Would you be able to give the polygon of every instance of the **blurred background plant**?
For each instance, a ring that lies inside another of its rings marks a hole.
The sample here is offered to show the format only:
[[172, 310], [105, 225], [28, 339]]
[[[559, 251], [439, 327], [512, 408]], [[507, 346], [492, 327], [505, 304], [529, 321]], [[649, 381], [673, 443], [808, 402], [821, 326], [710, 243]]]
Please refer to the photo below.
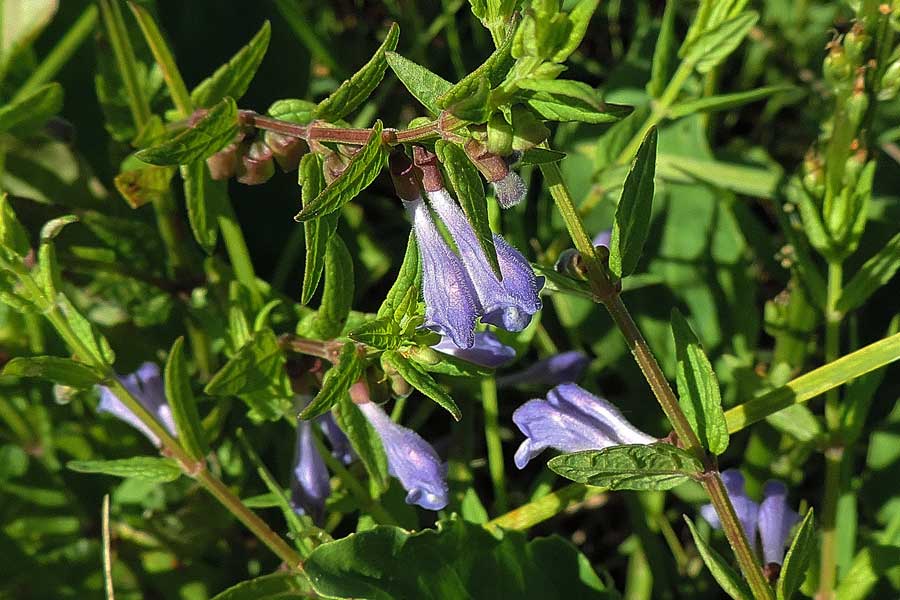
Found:
[[[185, 166], [151, 166], [133, 154], [203, 118], [194, 108], [228, 111], [227, 95], [241, 108], [306, 125], [313, 108], [370, 59], [397, 22], [396, 53], [451, 81], [461, 81], [503, 43], [518, 2], [306, 2], [302, 0], [156, 2], [9, 0], [2, 3], [0, 142], [4, 259], [0, 315], [0, 466], [0, 594], [9, 598], [102, 597], [106, 579], [114, 580], [116, 597], [209, 598], [238, 582], [275, 572], [281, 562], [378, 523], [418, 529], [434, 525], [435, 516], [403, 503], [405, 492], [378, 464], [345, 466], [321, 452], [335, 478], [325, 518], [317, 527], [286, 503], [295, 450], [293, 382], [318, 389], [324, 368], [344, 347], [326, 342], [378, 313], [403, 261], [410, 228], [386, 172], [341, 209], [337, 231], [353, 269], [324, 261], [324, 286], [309, 282], [308, 231], [293, 219], [302, 206], [296, 176], [243, 162], [242, 182], [210, 180], [201, 160]], [[900, 588], [900, 417], [897, 369], [873, 369], [897, 358], [900, 196], [900, 56], [896, 42], [900, 5], [867, 1], [609, 2], [599, 3], [561, 78], [585, 83], [587, 99], [567, 90], [564, 105], [583, 107], [579, 117], [548, 118], [548, 146], [566, 156], [556, 164], [590, 236], [612, 228], [628, 169], [649, 131], [658, 131], [652, 212], [639, 260], [621, 281], [626, 304], [669, 380], [676, 381], [678, 358], [670, 324], [673, 306], [687, 315], [717, 374], [731, 438], [718, 464], [743, 471], [748, 495], [760, 500], [766, 479], [786, 481], [795, 507], [816, 506], [817, 536], [799, 592], [822, 598], [895, 598]], [[556, 383], [509, 376], [498, 391], [491, 371], [438, 374], [440, 400], [452, 396], [464, 416], [458, 424], [420, 395], [395, 402], [392, 416], [431, 441], [449, 466], [451, 532], [429, 548], [458, 569], [468, 548], [496, 544], [526, 570], [571, 574], [577, 566], [597, 597], [653, 598], [722, 597], [681, 514], [694, 515], [708, 499], [696, 482], [663, 491], [605, 491], [565, 482], [540, 459], [520, 471], [509, 468], [521, 437], [510, 419], [514, 410]], [[625, 341], [582, 280], [558, 275], [553, 265], [573, 245], [538, 161], [517, 168], [529, 188], [525, 202], [502, 212], [489, 194], [489, 223], [549, 277], [541, 311], [522, 333], [496, 332], [516, 353], [516, 361], [497, 370], [499, 380], [562, 351], [580, 350], [591, 359], [579, 383], [613, 401], [637, 428], [661, 438], [671, 433]], [[118, 374], [132, 373], [146, 360], [166, 366], [167, 391], [199, 414], [181, 418], [176, 454], [135, 474], [101, 462], [154, 454], [141, 433], [98, 412], [94, 381], [109, 381], [113, 356]], [[347, 127], [402, 127], [429, 113], [403, 85], [398, 59], [391, 58], [383, 82], [341, 118]], [[877, 359], [867, 354], [815, 392], [796, 384], [799, 375], [880, 340]], [[313, 595], [301, 578], [272, 576], [227, 598]], [[779, 399], [786, 389], [811, 402], [753, 415], [731, 409], [757, 396]], [[578, 547], [529, 544], [513, 533], [498, 542], [486, 533], [501, 526], [545, 542], [558, 533]], [[371, 392], [398, 397], [410, 371], [384, 369], [369, 365], [394, 379]], [[246, 71], [216, 85], [197, 86], [231, 58]], [[289, 542], [281, 550], [259, 524], [240, 525], [252, 508]], [[551, 95], [560, 90], [528, 84], [527, 61], [513, 49], [524, 90]], [[91, 369], [12, 358], [75, 355]], [[726, 541], [696, 518], [699, 537], [730, 557]], [[344, 306], [337, 330], [313, 306]], [[311, 351], [290, 344], [298, 332], [325, 342]], [[498, 135], [497, 110], [483, 116], [489, 142]], [[704, 52], [689, 45], [713, 29], [721, 33]], [[179, 476], [206, 458], [202, 476]]]

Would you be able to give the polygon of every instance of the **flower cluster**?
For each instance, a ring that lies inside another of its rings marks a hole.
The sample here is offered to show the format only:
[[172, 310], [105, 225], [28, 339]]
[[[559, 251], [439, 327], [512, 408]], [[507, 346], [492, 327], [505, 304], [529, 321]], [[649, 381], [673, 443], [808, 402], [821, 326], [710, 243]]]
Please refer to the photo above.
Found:
[[[415, 166], [402, 152], [391, 155], [391, 173], [398, 193], [410, 217], [422, 261], [423, 291], [426, 307], [426, 326], [448, 337], [460, 348], [472, 348], [475, 343], [475, 327], [477, 320], [511, 331], [522, 331], [542, 305], [538, 293], [543, 285], [543, 278], [536, 277], [528, 261], [499, 235], [493, 236], [502, 279], [496, 276], [474, 230], [462, 210], [446, 190], [434, 155], [421, 148], [415, 148], [416, 160]], [[422, 195], [420, 185], [424, 190], [430, 206], [443, 222], [458, 251], [452, 250], [438, 228]]]
[[[783, 562], [785, 549], [791, 530], [801, 517], [787, 505], [787, 488], [781, 481], [771, 480], [764, 485], [762, 502], [758, 504], [746, 495], [743, 475], [737, 469], [730, 469], [722, 472], [722, 478], [738, 519], [752, 547], [756, 547], [757, 530], [762, 544], [762, 555], [765, 563], [779, 565]], [[721, 528], [721, 523], [712, 505], [703, 505], [700, 514], [715, 528]]]

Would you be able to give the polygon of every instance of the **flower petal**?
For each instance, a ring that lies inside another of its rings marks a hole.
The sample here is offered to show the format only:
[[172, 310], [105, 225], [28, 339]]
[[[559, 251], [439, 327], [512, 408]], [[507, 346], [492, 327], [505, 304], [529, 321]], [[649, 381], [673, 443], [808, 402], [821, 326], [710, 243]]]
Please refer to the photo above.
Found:
[[615, 406], [606, 400], [590, 393], [574, 383], [565, 383], [556, 387], [548, 393], [548, 402], [554, 405], [561, 406], [568, 405], [579, 411], [587, 417], [592, 419], [605, 436], [612, 440], [614, 444], [649, 444], [659, 440], [650, 436], [633, 426]]
[[306, 513], [317, 523], [321, 523], [324, 516], [325, 502], [331, 492], [330, 480], [328, 471], [324, 461], [320, 455], [314, 439], [312, 424], [308, 421], [299, 420], [297, 426], [297, 435], [294, 466], [291, 484], [291, 503], [294, 510], [301, 514]]
[[376, 403], [368, 402], [358, 406], [379, 435], [386, 453], [390, 474], [398, 479], [408, 494], [405, 502], [431, 510], [440, 510], [448, 504], [449, 489], [445, 479], [446, 469], [432, 446], [413, 431], [394, 422], [390, 418]]
[[332, 451], [332, 455], [346, 465], [354, 460], [354, 454], [350, 443], [347, 437], [337, 424], [330, 412], [315, 419], [315, 421], [328, 438]]
[[468, 362], [490, 368], [495, 368], [509, 362], [515, 358], [516, 354], [515, 349], [502, 343], [492, 332], [476, 332], [473, 347], [466, 349], [459, 348], [450, 338], [443, 337], [440, 342], [431, 347], [439, 352], [450, 355]]
[[[124, 387], [139, 401], [142, 406], [162, 424], [171, 435], [176, 436], [176, 429], [171, 410], [166, 400], [164, 386], [160, 371], [159, 366], [151, 362], [145, 362], [135, 372], [118, 378]], [[154, 445], [160, 446], [161, 442], [156, 434], [151, 431], [139, 418], [126, 407], [110, 389], [105, 386], [100, 386], [101, 399], [97, 411], [109, 413], [126, 422], [143, 433]]]
[[787, 488], [784, 483], [776, 480], [769, 480], [764, 487], [764, 498], [759, 508], [758, 522], [764, 560], [766, 564], [771, 563], [782, 564], [785, 550], [791, 529], [799, 521], [800, 516], [787, 505]]
[[426, 306], [426, 326], [450, 337], [456, 345], [462, 348], [473, 347], [475, 322], [481, 312], [476, 293], [459, 257], [450, 250], [437, 229], [425, 204], [421, 199], [404, 203], [413, 223], [417, 243], [422, 260], [423, 278], [423, 294]]

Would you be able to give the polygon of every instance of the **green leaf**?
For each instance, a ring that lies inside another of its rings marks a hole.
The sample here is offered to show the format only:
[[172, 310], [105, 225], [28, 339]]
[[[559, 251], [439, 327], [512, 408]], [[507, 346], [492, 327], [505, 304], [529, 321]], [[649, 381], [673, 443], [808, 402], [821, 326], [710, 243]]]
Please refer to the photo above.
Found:
[[206, 253], [211, 254], [215, 250], [220, 218], [224, 212], [226, 203], [227, 183], [223, 181], [213, 181], [204, 161], [199, 160], [179, 168], [183, 179], [185, 200], [190, 226], [195, 239]]
[[381, 350], [392, 350], [398, 348], [401, 341], [399, 324], [391, 317], [385, 317], [367, 321], [349, 332], [348, 336], [353, 340]]
[[775, 94], [796, 89], [792, 86], [778, 85], [780, 86], [768, 86], [741, 92], [703, 97], [678, 103], [670, 108], [667, 115], [670, 119], [677, 119], [697, 113], [704, 113], [728, 110], [769, 97]]
[[569, 31], [567, 40], [555, 53], [550, 59], [553, 63], [562, 63], [576, 50], [581, 43], [587, 30], [591, 18], [599, 3], [599, 0], [580, 0], [576, 6], [568, 15], [568, 25]]
[[266, 21], [256, 35], [233, 58], [216, 70], [214, 74], [203, 81], [191, 91], [191, 101], [197, 107], [207, 107], [212, 106], [226, 97], [230, 97], [236, 100], [240, 99], [246, 91], [266, 53], [270, 41], [271, 29], [270, 23]]
[[299, 415], [299, 419], [308, 420], [324, 414], [346, 394], [351, 386], [359, 379], [363, 372], [365, 365], [358, 351], [355, 343], [347, 342], [342, 348], [337, 363], [328, 370], [323, 379], [320, 391]]
[[[56, 304], [77, 337], [86, 345], [96, 361], [109, 365], [115, 363], [115, 354], [104, 336], [96, 330], [92, 324], [79, 312], [64, 294], [60, 293], [56, 297]], [[92, 357], [82, 357], [87, 359]]]
[[759, 16], [755, 11], [748, 11], [723, 22], [699, 36], [685, 48], [681, 50], [685, 61], [694, 64], [697, 71], [703, 74], [707, 73], [729, 56], [741, 43], [745, 37], [756, 23]]
[[61, 110], [63, 105], [63, 89], [60, 84], [55, 82], [46, 84], [37, 88], [20, 99], [15, 100], [0, 108], [0, 132], [6, 132], [12, 130], [16, 133], [25, 135], [32, 132]]
[[455, 420], [459, 421], [461, 417], [461, 411], [453, 399], [428, 373], [396, 351], [387, 351], [382, 354], [381, 360], [386, 370], [393, 368], [404, 380], [448, 411]]
[[170, 167], [162, 167], [150, 166], [140, 169], [123, 171], [114, 177], [114, 184], [116, 188], [131, 208], [138, 208], [143, 205], [161, 201], [164, 196], [170, 193], [170, 186], [175, 170]]
[[324, 262], [324, 274], [325, 280], [321, 303], [318, 309], [313, 326], [313, 334], [322, 339], [332, 339], [338, 336], [342, 331], [346, 322], [351, 309], [354, 293], [354, 277], [353, 262], [348, 250], [340, 236], [335, 235], [329, 240]]
[[136, 152], [136, 157], [147, 163], [160, 166], [173, 165], [185, 165], [206, 159], [233, 141], [238, 133], [237, 107], [233, 99], [225, 98], [213, 107], [192, 126], [157, 145]]
[[816, 549], [813, 510], [810, 509], [802, 521], [786, 555], [776, 587], [777, 600], [789, 600], [799, 588], [806, 576], [808, 566]]
[[387, 63], [404, 86], [432, 115], [438, 116], [441, 110], [437, 103], [437, 99], [448, 91], [453, 85], [438, 75], [410, 60], [394, 52], [386, 52]]
[[274, 382], [276, 377], [283, 369], [285, 358], [273, 331], [267, 328], [254, 333], [251, 339], [241, 347], [213, 377], [205, 387], [205, 394], [213, 396], [228, 396], [263, 390]]
[[274, 102], [268, 109], [267, 114], [274, 118], [299, 124], [305, 125], [314, 120], [316, 104], [303, 99], [283, 99]]
[[525, 100], [527, 105], [537, 112], [543, 118], [555, 121], [574, 121], [597, 124], [617, 122], [631, 112], [631, 107], [605, 103], [598, 92], [585, 83], [571, 80], [552, 80], [530, 79], [518, 82], [518, 86], [525, 91], [518, 94]]
[[[484, 96], [484, 103], [487, 99], [486, 91], [500, 83], [506, 76], [514, 61], [510, 53], [512, 46], [513, 36], [509, 34], [502, 44], [477, 68], [436, 99], [437, 107], [448, 110], [461, 118], [466, 118], [467, 114], [473, 112], [471, 106], [467, 105], [466, 101], [472, 98]], [[463, 114], [458, 114], [459, 110], [457, 105], [467, 107]], [[480, 100], [478, 104], [484, 104]]]
[[897, 233], [873, 256], [860, 267], [843, 289], [836, 305], [837, 311], [848, 312], [863, 305], [866, 300], [876, 291], [890, 281], [900, 267], [900, 233]]
[[451, 142], [439, 140], [435, 143], [435, 151], [447, 177], [451, 189], [454, 193], [463, 209], [469, 222], [472, 226], [494, 272], [498, 277], [502, 277], [488, 218], [487, 202], [481, 178], [477, 169], [468, 158], [464, 150]]
[[340, 540], [322, 545], [315, 549], [303, 565], [318, 594], [330, 598], [366, 598], [372, 600], [493, 600], [503, 598], [554, 600], [586, 599], [609, 600], [618, 596], [606, 588], [585, 557], [570, 543], [557, 536], [528, 540], [524, 533], [512, 531], [497, 532], [496, 537], [478, 525], [457, 519], [438, 523], [438, 529], [411, 533], [398, 527], [379, 526], [364, 532], [352, 534]]
[[76, 215], [66, 215], [48, 221], [41, 229], [40, 243], [38, 257], [38, 280], [48, 297], [55, 297], [62, 285], [60, 269], [56, 255], [55, 246], [52, 242], [65, 226], [79, 220]]
[[703, 466], [697, 458], [685, 451], [666, 443], [656, 443], [648, 445], [618, 445], [599, 450], [592, 450], [560, 455], [547, 462], [550, 469], [562, 476], [579, 483], [603, 487], [613, 490], [621, 489], [640, 490], [668, 490], [687, 481], [703, 472]]
[[723, 454], [728, 445], [729, 439], [717, 377], [698, 339], [688, 323], [677, 308], [673, 308], [671, 315], [672, 330], [676, 349], [676, 381], [679, 394], [679, 404], [703, 446], [715, 455]]
[[197, 409], [196, 402], [192, 389], [183, 350], [184, 340], [183, 336], [177, 338], [172, 346], [165, 366], [164, 381], [166, 398], [171, 409], [177, 432], [178, 441], [183, 447], [194, 459], [201, 460], [209, 451]]
[[71, 470], [84, 473], [96, 473], [122, 477], [134, 478], [156, 483], [162, 483], [174, 481], [180, 477], [182, 472], [177, 463], [173, 459], [156, 457], [131, 457], [131, 458], [111, 460], [81, 460], [68, 462], [66, 466]]
[[538, 165], [561, 161], [567, 154], [554, 150], [542, 148], [530, 148], [523, 153], [519, 161], [520, 165]]
[[376, 316], [380, 318], [393, 316], [411, 288], [418, 289], [421, 278], [419, 251], [415, 239], [414, 233], [410, 232], [404, 258], [395, 281], [378, 310]]
[[212, 600], [288, 600], [292, 598], [301, 598], [310, 597], [313, 592], [310, 582], [301, 573], [288, 573], [284, 572], [266, 575], [239, 583], [214, 596]]
[[382, 142], [381, 134], [382, 128], [381, 122], [377, 121], [367, 142], [352, 158], [343, 173], [323, 190], [293, 218], [300, 222], [330, 214], [338, 210], [355, 197], [377, 177], [385, 163], [387, 156], [387, 149]]
[[834, 597], [843, 600], [866, 600], [871, 598], [871, 592], [876, 583], [888, 572], [896, 569], [900, 561], [900, 547], [893, 545], [874, 545], [862, 549], [854, 558], [849, 568], [836, 588]]
[[670, 0], [666, 3], [652, 59], [651, 76], [646, 86], [647, 93], [654, 98], [660, 98], [674, 71], [673, 65], [677, 50], [676, 43], [675, 23], [678, 6], [678, 0]]
[[611, 271], [619, 278], [632, 274], [637, 265], [649, 230], [654, 188], [657, 139], [657, 129], [652, 128], [643, 141], [626, 178], [620, 200], [616, 210], [609, 250], [610, 250], [609, 265]]
[[8, 193], [2, 193], [0, 196], [0, 245], [7, 249], [11, 250], [21, 257], [26, 256], [31, 249], [31, 245], [28, 234], [19, 221], [9, 201]]
[[103, 374], [88, 365], [71, 359], [52, 356], [35, 356], [31, 357], [15, 357], [5, 365], [0, 375], [7, 377], [39, 377], [63, 385], [80, 389], [87, 389], [103, 381]]
[[686, 514], [684, 518], [690, 530], [696, 545], [704, 562], [722, 589], [732, 598], [736, 600], [753, 600], [753, 594], [746, 583], [738, 573], [734, 571], [725, 559], [702, 538], [697, 531], [694, 524]]
[[346, 435], [354, 451], [360, 458], [371, 480], [376, 486], [379, 492], [387, 491], [389, 484], [389, 473], [386, 455], [379, 435], [347, 393], [343, 393], [338, 399], [337, 403], [333, 408], [333, 413], [340, 428]]
[[[445, 354], [436, 351], [426, 346], [410, 347], [405, 351], [408, 358], [413, 361], [422, 369], [428, 372], [437, 373], [454, 377], [483, 377], [491, 374], [493, 369], [479, 365]], [[434, 363], [435, 353], [440, 358]]]
[[381, 81], [388, 65], [385, 55], [387, 51], [393, 51], [396, 47], [399, 36], [399, 26], [394, 22], [388, 32], [384, 41], [369, 61], [348, 80], [344, 81], [338, 89], [318, 104], [316, 111], [317, 119], [334, 122], [345, 116], [363, 103], [371, 94]]
[[[338, 212], [318, 218], [309, 220], [303, 223], [306, 253], [301, 298], [301, 303], [306, 304], [310, 301], [318, 286], [325, 263], [325, 255], [327, 251], [329, 241], [336, 231], [339, 217]], [[320, 154], [309, 152], [302, 157], [299, 168], [299, 176], [301, 187], [302, 203], [304, 207], [317, 197], [325, 186], [325, 182], [322, 166], [322, 160]]]

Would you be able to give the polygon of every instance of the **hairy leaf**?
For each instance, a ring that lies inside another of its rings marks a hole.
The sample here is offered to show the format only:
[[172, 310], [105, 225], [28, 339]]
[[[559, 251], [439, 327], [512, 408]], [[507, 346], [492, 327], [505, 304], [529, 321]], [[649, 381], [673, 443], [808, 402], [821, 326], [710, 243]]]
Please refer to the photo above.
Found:
[[154, 457], [131, 457], [131, 458], [111, 460], [80, 460], [68, 462], [66, 466], [71, 470], [84, 473], [94, 473], [139, 479], [151, 482], [162, 483], [174, 481], [181, 476], [182, 471], [174, 460], [168, 458]]
[[189, 224], [196, 241], [206, 253], [211, 254], [215, 249], [219, 226], [219, 219], [224, 213], [227, 200], [227, 194], [226, 182], [213, 180], [204, 161], [199, 160], [180, 168], [184, 186], [184, 192]]
[[206, 159], [233, 141], [238, 133], [237, 106], [232, 98], [225, 98], [214, 106], [192, 126], [157, 145], [136, 152], [136, 157], [147, 163], [160, 166], [173, 165], [185, 165]]
[[396, 351], [386, 351], [381, 358], [382, 362], [386, 369], [393, 368], [404, 380], [448, 411], [455, 420], [461, 420], [461, 411], [453, 399], [428, 373]]
[[421, 279], [420, 259], [419, 252], [414, 233], [410, 232], [404, 257], [396, 279], [377, 312], [377, 318], [393, 317], [398, 307], [407, 295], [411, 288], [418, 289]]
[[349, 389], [361, 377], [365, 365], [358, 351], [355, 343], [347, 342], [343, 346], [337, 362], [325, 375], [319, 392], [300, 414], [299, 418], [307, 421], [325, 413], [345, 395]]
[[[310, 301], [318, 286], [325, 263], [325, 256], [329, 242], [337, 228], [339, 213], [332, 214], [309, 220], [303, 223], [306, 253], [301, 296], [301, 303], [306, 304]], [[322, 168], [322, 160], [320, 154], [309, 152], [302, 157], [299, 168], [299, 177], [301, 186], [302, 203], [305, 208], [316, 197], [326, 185]]]
[[637, 265], [649, 230], [654, 188], [657, 139], [657, 133], [654, 127], [647, 135], [641, 145], [625, 181], [621, 197], [616, 211], [609, 248], [610, 252], [609, 263], [610, 270], [619, 278], [632, 274]]
[[15, 357], [4, 366], [1, 375], [7, 377], [39, 377], [63, 385], [80, 389], [88, 389], [102, 381], [103, 375], [91, 366], [71, 359], [52, 356], [34, 356], [30, 357]]
[[184, 337], [178, 337], [172, 345], [165, 367], [164, 380], [166, 399], [171, 409], [177, 432], [178, 441], [193, 458], [201, 460], [209, 451], [197, 409], [195, 397], [193, 393], [188, 372], [187, 363], [183, 352]]
[[550, 460], [548, 465], [555, 473], [577, 482], [611, 489], [650, 490], [668, 490], [703, 472], [703, 466], [697, 458], [683, 450], [666, 443], [655, 443], [648, 445], [620, 445], [598, 450], [592, 450], [560, 455]]
[[437, 99], [448, 91], [453, 85], [438, 75], [410, 60], [394, 52], [386, 52], [386, 61], [401, 82], [406, 88], [432, 115], [436, 116], [440, 114], [441, 110], [437, 103]]
[[742, 577], [732, 568], [726, 560], [699, 535], [693, 522], [685, 514], [684, 518], [690, 530], [696, 545], [704, 562], [722, 589], [732, 598], [736, 600], [752, 600], [754, 596]]
[[808, 566], [816, 550], [815, 539], [816, 535], [812, 509], [810, 509], [801, 523], [785, 557], [779, 578], [776, 586], [777, 600], [789, 600], [799, 588], [806, 576]]
[[347, 436], [355, 453], [359, 456], [372, 481], [380, 492], [387, 490], [389, 483], [389, 473], [387, 459], [380, 436], [347, 393], [343, 393], [333, 407], [333, 413], [340, 428]]
[[321, 303], [317, 312], [313, 327], [314, 334], [321, 339], [331, 339], [337, 337], [343, 329], [351, 309], [354, 293], [354, 277], [353, 262], [348, 250], [340, 236], [331, 236], [325, 256], [324, 265], [324, 276], [325, 280]]

